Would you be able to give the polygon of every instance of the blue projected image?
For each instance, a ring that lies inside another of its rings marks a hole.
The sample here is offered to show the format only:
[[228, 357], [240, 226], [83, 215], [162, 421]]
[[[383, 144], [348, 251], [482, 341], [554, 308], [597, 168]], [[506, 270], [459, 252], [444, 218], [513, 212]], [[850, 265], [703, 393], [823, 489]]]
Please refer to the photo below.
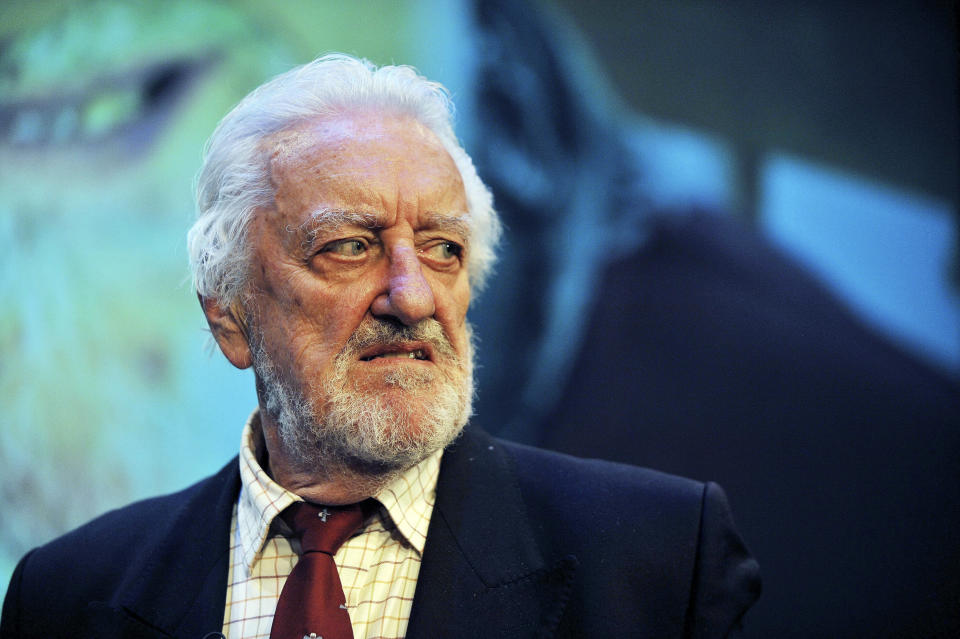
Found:
[[955, 373], [960, 373], [960, 293], [950, 284], [948, 274], [957, 244], [955, 220], [949, 203], [900, 190], [783, 155], [772, 155], [762, 175], [762, 224], [772, 238], [820, 276], [838, 294], [874, 326], [922, 356]]
[[663, 209], [703, 208], [718, 212], [730, 212], [734, 205], [734, 159], [728, 144], [717, 137], [695, 129], [664, 123], [648, 118], [638, 118], [627, 132], [630, 143], [637, 149], [641, 158], [645, 193], [655, 208]]

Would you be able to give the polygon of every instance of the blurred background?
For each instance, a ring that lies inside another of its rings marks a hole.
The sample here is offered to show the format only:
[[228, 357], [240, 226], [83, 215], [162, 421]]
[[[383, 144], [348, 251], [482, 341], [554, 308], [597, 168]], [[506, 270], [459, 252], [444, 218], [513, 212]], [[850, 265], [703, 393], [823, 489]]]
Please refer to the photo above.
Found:
[[960, 632], [960, 390], [960, 212], [956, 8], [953, 2], [678, 2], [439, 0], [340, 3], [331, 1], [51, 2], [6, 1], [0, 7], [0, 545], [0, 593], [24, 552], [112, 507], [186, 485], [220, 468], [238, 449], [241, 426], [255, 404], [252, 377], [206, 349], [205, 324], [188, 281], [184, 237], [193, 219], [192, 185], [204, 140], [231, 106], [265, 79], [327, 51], [345, 51], [381, 63], [408, 63], [450, 88], [458, 107], [458, 131], [492, 189], [508, 230], [498, 274], [470, 312], [481, 339], [477, 423], [497, 434], [578, 454], [632, 462], [723, 484], [739, 524], [764, 573], [764, 595], [746, 620], [747, 636], [954, 636]]

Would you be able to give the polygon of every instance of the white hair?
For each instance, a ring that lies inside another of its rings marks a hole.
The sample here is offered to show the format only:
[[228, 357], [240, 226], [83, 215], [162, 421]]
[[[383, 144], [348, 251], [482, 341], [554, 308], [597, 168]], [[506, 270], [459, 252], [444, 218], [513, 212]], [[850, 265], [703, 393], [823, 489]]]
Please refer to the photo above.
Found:
[[188, 252], [196, 290], [203, 296], [217, 299], [225, 307], [240, 301], [246, 289], [250, 252], [245, 233], [256, 210], [273, 204], [274, 195], [267, 164], [269, 153], [261, 144], [266, 137], [310, 119], [340, 115], [361, 108], [373, 107], [392, 114], [412, 116], [435, 134], [456, 164], [465, 188], [471, 234], [467, 264], [471, 288], [478, 293], [492, 269], [501, 228], [488, 188], [482, 183], [469, 156], [460, 145], [452, 128], [453, 106], [445, 87], [422, 77], [410, 66], [384, 66], [378, 68], [368, 61], [341, 54], [328, 54], [276, 77], [254, 90], [224, 117], [205, 146], [203, 165], [196, 180], [197, 219], [187, 235]]

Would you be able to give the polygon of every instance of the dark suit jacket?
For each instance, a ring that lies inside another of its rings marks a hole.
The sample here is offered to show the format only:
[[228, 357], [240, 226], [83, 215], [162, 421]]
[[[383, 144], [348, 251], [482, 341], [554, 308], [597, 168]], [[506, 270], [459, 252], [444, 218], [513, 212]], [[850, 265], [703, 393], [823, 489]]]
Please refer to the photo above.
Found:
[[[710, 637], [727, 635], [759, 594], [759, 570], [734, 530], [723, 492], [715, 485], [699, 483], [635, 467], [577, 459], [492, 439], [482, 432], [468, 432], [445, 454], [408, 631], [409, 637], [528, 637], [532, 636], [597, 637]], [[4, 604], [0, 637], [172, 637], [199, 639], [222, 628], [228, 567], [230, 518], [240, 485], [235, 459], [216, 475], [176, 494], [145, 501], [110, 513], [28, 554], [16, 569]]]

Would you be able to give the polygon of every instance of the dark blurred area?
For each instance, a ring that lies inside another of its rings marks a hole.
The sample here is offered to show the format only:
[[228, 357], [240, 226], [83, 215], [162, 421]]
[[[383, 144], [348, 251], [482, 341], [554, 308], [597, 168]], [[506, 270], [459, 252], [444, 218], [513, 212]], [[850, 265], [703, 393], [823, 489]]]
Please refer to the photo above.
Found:
[[957, 379], [871, 328], [826, 286], [765, 238], [757, 211], [759, 159], [768, 148], [783, 148], [957, 201], [956, 121], [956, 57], [952, 7], [793, 5], [708, 5], [704, 3], [563, 3], [587, 30], [635, 108], [702, 126], [735, 140], [737, 180], [734, 215], [694, 208], [662, 210], [643, 193], [643, 151], [632, 152], [618, 105], [584, 80], [554, 18], [513, 2], [478, 1], [475, 16], [487, 56], [481, 58], [475, 110], [483, 141], [473, 152], [509, 229], [500, 278], [473, 311], [481, 338], [481, 392], [476, 421], [502, 435], [577, 455], [607, 458], [720, 482], [728, 492], [743, 534], [764, 571], [764, 595], [745, 620], [747, 637], [960, 637], [960, 410]]
[[640, 2], [556, 0], [589, 38], [589, 42], [629, 106], [639, 112], [715, 132], [735, 143], [744, 186], [738, 213], [757, 216], [756, 160], [769, 149], [780, 149], [958, 203], [958, 154], [956, 2], [949, 0], [883, 0], [867, 3], [849, 1], [775, 2]]

